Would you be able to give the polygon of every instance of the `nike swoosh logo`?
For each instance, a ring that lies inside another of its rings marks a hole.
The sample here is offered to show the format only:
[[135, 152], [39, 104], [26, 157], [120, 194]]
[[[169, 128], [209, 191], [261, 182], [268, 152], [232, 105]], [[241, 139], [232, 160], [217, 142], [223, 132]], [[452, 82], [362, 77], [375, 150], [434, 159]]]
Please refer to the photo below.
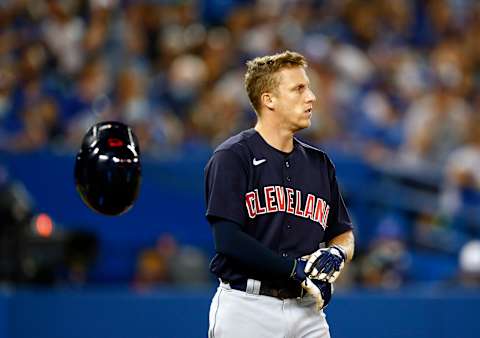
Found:
[[266, 159], [255, 160], [257, 159], [253, 158], [253, 159], [253, 165], [256, 166], [257, 166], [267, 161], [266, 160]]

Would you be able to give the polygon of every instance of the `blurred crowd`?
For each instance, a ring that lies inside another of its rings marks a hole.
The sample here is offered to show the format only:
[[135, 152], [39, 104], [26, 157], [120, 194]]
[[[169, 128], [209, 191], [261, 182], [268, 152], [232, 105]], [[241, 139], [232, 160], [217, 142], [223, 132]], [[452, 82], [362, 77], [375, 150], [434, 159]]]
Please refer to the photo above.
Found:
[[[217, 0], [84, 0], [5, 0], [0, 2], [0, 151], [27, 152], [48, 148], [75, 152], [86, 130], [97, 120], [121, 120], [132, 126], [139, 138], [143, 155], [160, 157], [190, 149], [211, 148], [230, 135], [253, 125], [255, 116], [243, 88], [245, 61], [256, 56], [288, 49], [303, 53], [309, 61], [309, 74], [317, 98], [311, 128], [301, 133], [301, 138], [330, 151], [358, 157], [366, 165], [391, 175], [408, 174], [418, 188], [427, 182], [438, 201], [438, 210], [418, 210], [399, 213], [394, 210], [383, 210], [372, 226], [372, 235], [360, 248], [358, 263], [352, 279], [371, 286], [396, 286], [408, 280], [412, 257], [409, 247], [421, 248], [428, 255], [433, 251], [455, 256], [480, 235], [480, 116], [480, 3], [475, 0]], [[155, 266], [160, 259], [150, 251], [141, 256], [147, 266]], [[480, 275], [480, 264], [475, 260], [473, 272]], [[427, 265], [435, 260], [426, 259]]]

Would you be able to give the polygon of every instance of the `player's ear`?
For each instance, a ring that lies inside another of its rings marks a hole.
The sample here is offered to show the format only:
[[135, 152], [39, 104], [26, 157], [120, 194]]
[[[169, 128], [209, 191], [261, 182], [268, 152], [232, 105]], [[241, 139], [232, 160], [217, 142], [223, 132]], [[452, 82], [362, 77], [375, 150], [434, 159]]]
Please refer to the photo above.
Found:
[[266, 106], [267, 108], [272, 109], [274, 108], [274, 99], [272, 94], [267, 92], [263, 93], [262, 92], [261, 98], [262, 104]]

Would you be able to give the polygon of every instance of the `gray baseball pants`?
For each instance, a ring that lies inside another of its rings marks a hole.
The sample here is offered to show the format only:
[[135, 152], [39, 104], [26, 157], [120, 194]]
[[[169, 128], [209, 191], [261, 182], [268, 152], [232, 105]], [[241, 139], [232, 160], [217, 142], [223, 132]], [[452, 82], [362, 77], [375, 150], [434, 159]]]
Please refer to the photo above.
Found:
[[228, 284], [221, 283], [212, 299], [209, 316], [209, 325], [208, 338], [330, 338], [329, 328], [323, 311], [318, 312], [314, 308], [314, 300], [306, 295], [302, 298], [288, 299], [283, 300], [268, 296], [258, 295], [258, 287], [251, 292], [247, 292], [231, 289]]

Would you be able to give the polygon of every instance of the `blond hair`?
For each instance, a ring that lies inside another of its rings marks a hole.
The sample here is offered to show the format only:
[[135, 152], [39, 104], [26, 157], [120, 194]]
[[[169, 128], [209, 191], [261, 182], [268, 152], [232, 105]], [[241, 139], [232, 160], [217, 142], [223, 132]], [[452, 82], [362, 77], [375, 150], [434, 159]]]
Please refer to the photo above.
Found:
[[261, 99], [261, 95], [266, 92], [271, 92], [275, 91], [279, 84], [279, 80], [276, 73], [283, 68], [300, 67], [307, 67], [307, 63], [305, 57], [299, 53], [288, 51], [284, 51], [286, 52], [255, 58], [246, 62], [247, 68], [244, 81], [246, 91], [253, 107], [257, 114], [260, 114]]

